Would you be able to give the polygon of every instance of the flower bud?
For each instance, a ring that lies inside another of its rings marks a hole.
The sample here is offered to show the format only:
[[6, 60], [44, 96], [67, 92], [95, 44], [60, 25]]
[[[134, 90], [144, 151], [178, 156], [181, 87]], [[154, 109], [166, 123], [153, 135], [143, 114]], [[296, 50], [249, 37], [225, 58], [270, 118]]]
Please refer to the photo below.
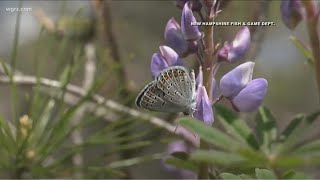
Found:
[[182, 10], [184, 6], [189, 0], [176, 0], [176, 7]]
[[288, 28], [292, 30], [295, 29], [295, 28], [305, 16], [305, 10], [300, 0], [282, 0], [281, 3], [280, 9], [283, 22]]
[[232, 103], [237, 110], [241, 112], [251, 112], [257, 110], [260, 105], [261, 105], [264, 98], [266, 94], [268, 84], [266, 80], [262, 78], [258, 78], [253, 80], [242, 90], [240, 92], [237, 96], [232, 99]]
[[176, 5], [179, 9], [183, 9], [184, 5], [189, 1], [190, 5], [190, 7], [192, 10], [193, 11], [201, 11], [202, 5], [200, 1], [200, 0], [176, 0]]
[[193, 114], [194, 117], [202, 121], [206, 124], [211, 126], [214, 120], [213, 112], [211, 102], [208, 97], [207, 92], [204, 86], [199, 86], [197, 91], [196, 100], [196, 109], [194, 113]]
[[220, 81], [220, 88], [222, 95], [226, 97], [231, 98], [235, 97], [252, 79], [252, 75], [255, 62], [247, 62], [238, 66], [223, 76]]
[[188, 3], [185, 3], [182, 13], [181, 22], [181, 27], [183, 36], [185, 40], [192, 41], [197, 40], [201, 37], [201, 33], [199, 30], [198, 26], [192, 26], [191, 23], [196, 22], [197, 22], [196, 19], [193, 14], [192, 11], [189, 6]]
[[[203, 67], [199, 66], [199, 70], [198, 74], [196, 78], [196, 83], [197, 87], [203, 86], [203, 73], [202, 68]], [[215, 78], [213, 78], [212, 87], [212, 97], [215, 99], [217, 96], [217, 89], [216, 82]]]
[[219, 61], [222, 61], [233, 62], [236, 60], [240, 58], [246, 53], [250, 46], [250, 32], [248, 28], [248, 27], [245, 26], [239, 30], [236, 35], [234, 41], [233, 39], [232, 43], [225, 42], [224, 46], [219, 50], [218, 55]]
[[183, 64], [182, 60], [181, 60], [176, 52], [171, 48], [167, 46], [160, 46], [160, 52], [154, 53], [152, 57], [151, 64], [151, 69], [152, 77], [155, 78], [160, 72], [161, 71], [171, 66], [176, 66], [174, 65], [182, 66]]

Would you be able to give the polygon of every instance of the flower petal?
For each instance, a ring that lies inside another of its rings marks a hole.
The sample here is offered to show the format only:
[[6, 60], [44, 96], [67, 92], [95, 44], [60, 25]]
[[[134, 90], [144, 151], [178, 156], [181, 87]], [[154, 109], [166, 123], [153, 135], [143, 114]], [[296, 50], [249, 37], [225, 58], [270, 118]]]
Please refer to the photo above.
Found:
[[177, 66], [175, 65], [183, 66], [183, 62], [182, 61], [179, 57], [179, 56], [171, 47], [167, 46], [160, 46], [160, 52], [162, 56], [166, 61], [169, 67], [170, 66]]
[[160, 72], [161, 71], [169, 67], [168, 63], [166, 61], [161, 55], [160, 53], [154, 53], [152, 57], [151, 64], [151, 72], [153, 79], [157, 76]]
[[223, 96], [231, 98], [237, 95], [248, 83], [248, 82], [252, 80], [252, 75], [255, 62], [247, 62], [238, 66], [223, 76], [220, 81], [220, 89]]
[[174, 18], [171, 18], [167, 23], [164, 34], [165, 40], [165, 44], [175, 50], [180, 57], [185, 57], [188, 53], [188, 42], [184, 39], [180, 26]]
[[193, 115], [196, 118], [202, 121], [206, 124], [211, 126], [214, 120], [213, 112], [211, 103], [207, 94], [207, 92], [204, 86], [199, 86], [201, 87], [198, 87], [196, 99], [196, 109]]
[[191, 24], [192, 22], [196, 22], [196, 19], [193, 14], [192, 11], [189, 6], [188, 3], [185, 3], [182, 13], [181, 22], [181, 27], [182, 33], [185, 39], [185, 40], [189, 40], [193, 41], [198, 39], [201, 37], [201, 33], [199, 30], [198, 26], [192, 26]]
[[252, 80], [240, 93], [231, 101], [236, 109], [241, 112], [251, 112], [257, 110], [260, 105], [261, 105], [264, 98], [266, 94], [268, 84], [266, 80], [262, 78]]
[[168, 149], [167, 147], [168, 154], [172, 154], [180, 152], [189, 153], [190, 153], [190, 148], [189, 146], [191, 145], [188, 145], [184, 142], [186, 141], [181, 140], [179, 141], [175, 141], [168, 144]]
[[151, 69], [152, 77], [155, 78], [160, 72], [161, 71], [171, 66], [183, 66], [183, 62], [179, 57], [177, 53], [171, 48], [167, 46], [161, 46], [159, 47], [160, 51], [159, 53], [155, 53], [152, 57], [151, 64]]
[[245, 26], [239, 30], [231, 44], [227, 43], [228, 42], [225, 43], [223, 48], [220, 49], [218, 53], [218, 57], [220, 61], [223, 60], [230, 62], [233, 62], [238, 59], [244, 56], [245, 52], [246, 53], [250, 46], [250, 32], [248, 27]]
[[199, 86], [203, 86], [203, 75], [202, 66], [199, 66], [199, 70], [198, 74], [196, 78], [196, 85]]

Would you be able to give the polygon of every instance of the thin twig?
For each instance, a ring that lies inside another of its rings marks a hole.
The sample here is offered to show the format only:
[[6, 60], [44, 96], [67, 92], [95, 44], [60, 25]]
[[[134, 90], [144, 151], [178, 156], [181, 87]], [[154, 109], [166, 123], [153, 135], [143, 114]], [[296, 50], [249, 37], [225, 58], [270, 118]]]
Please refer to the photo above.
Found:
[[[133, 117], [138, 118], [145, 121], [150, 123], [171, 133], [181, 137], [196, 147], [200, 145], [195, 141], [189, 138], [188, 134], [178, 131], [174, 132], [176, 126], [171, 124], [160, 118], [152, 116], [146, 113], [130, 108], [112, 100], [106, 99], [102, 96], [97, 94], [95, 94], [89, 97], [92, 102], [96, 104], [102, 105], [106, 108], [116, 112], [123, 113], [127, 114]], [[13, 81], [16, 85], [21, 86], [33, 86], [37, 85], [37, 81], [36, 77], [28, 75], [13, 75]], [[80, 87], [72, 84], [69, 84], [65, 87], [67, 92], [80, 97], [86, 96], [86, 91]], [[54, 88], [61, 88], [62, 84], [58, 81], [45, 78], [39, 78], [39, 84], [49, 87]], [[0, 75], [0, 83], [4, 83], [9, 84], [11, 79], [5, 75]]]

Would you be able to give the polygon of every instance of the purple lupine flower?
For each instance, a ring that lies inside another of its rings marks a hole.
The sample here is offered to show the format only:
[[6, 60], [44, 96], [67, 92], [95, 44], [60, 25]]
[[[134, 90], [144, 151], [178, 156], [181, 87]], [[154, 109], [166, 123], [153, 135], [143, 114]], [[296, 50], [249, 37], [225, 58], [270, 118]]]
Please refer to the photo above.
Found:
[[176, 7], [177, 7], [182, 10], [185, 4], [188, 2], [190, 3], [190, 7], [192, 10], [193, 11], [201, 11], [202, 5], [200, 1], [200, 0], [176, 0]]
[[182, 33], [184, 37], [185, 40], [192, 41], [198, 40], [201, 36], [201, 32], [199, 30], [198, 26], [192, 26], [191, 23], [197, 22], [195, 17], [194, 17], [193, 13], [188, 4], [189, 3], [185, 3], [182, 13], [181, 22], [181, 27]]
[[256, 110], [262, 103], [267, 91], [267, 86], [268, 84], [266, 80], [262, 78], [258, 78], [253, 80], [242, 90], [240, 92], [237, 96], [233, 98], [232, 102], [235, 109], [242, 112], [252, 112]]
[[305, 10], [303, 6], [302, 5], [301, 0], [282, 0], [280, 8], [282, 19], [284, 23], [288, 28], [292, 30], [295, 29], [295, 28], [305, 16]]
[[250, 32], [248, 27], [245, 26], [241, 28], [237, 33], [234, 40], [231, 43], [225, 42], [224, 46], [218, 51], [218, 55], [219, 61], [222, 61], [233, 62], [238, 59], [240, 58], [246, 53], [250, 46]]
[[165, 29], [164, 36], [165, 40], [165, 44], [175, 50], [180, 57], [185, 57], [189, 52], [189, 42], [185, 40], [182, 34], [181, 28], [180, 26], [174, 18], [171, 18], [167, 23]]
[[196, 100], [196, 109], [194, 113], [193, 114], [194, 117], [202, 121], [206, 124], [211, 126], [214, 120], [213, 112], [212, 108], [212, 104], [207, 94], [207, 92], [204, 86], [199, 86], [197, 91]]
[[151, 69], [152, 77], [154, 78], [164, 69], [168, 68], [168, 67], [177, 65], [182, 66], [183, 64], [182, 60], [181, 60], [176, 52], [171, 48], [167, 46], [160, 46], [160, 52], [154, 53], [152, 57], [151, 64]]
[[230, 99], [236, 110], [243, 112], [250, 112], [256, 110], [261, 104], [266, 94], [267, 90], [267, 85], [268, 85], [266, 80], [261, 78], [252, 80], [252, 75], [254, 66], [254, 62], [247, 62], [238, 66], [229, 72], [221, 78], [220, 83], [220, 88], [222, 95]]
[[[196, 83], [197, 87], [202, 86], [203, 86], [203, 75], [202, 66], [199, 66], [199, 70], [198, 74], [196, 78]], [[214, 100], [217, 96], [217, 87], [215, 78], [213, 76], [212, 89], [212, 96]]]

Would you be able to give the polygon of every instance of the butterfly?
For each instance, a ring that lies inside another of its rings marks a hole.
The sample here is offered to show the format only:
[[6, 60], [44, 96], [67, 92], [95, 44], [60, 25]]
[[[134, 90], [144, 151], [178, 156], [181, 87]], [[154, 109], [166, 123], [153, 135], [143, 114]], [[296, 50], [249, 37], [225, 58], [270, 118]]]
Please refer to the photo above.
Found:
[[185, 67], [181, 66], [172, 66], [161, 71], [153, 81], [148, 84], [143, 88], [139, 94], [136, 99], [136, 105], [141, 108], [147, 109], [151, 111], [170, 112], [182, 112], [187, 115], [192, 115], [195, 110], [196, 104], [195, 97], [196, 99], [196, 84], [194, 71], [189, 72]]

